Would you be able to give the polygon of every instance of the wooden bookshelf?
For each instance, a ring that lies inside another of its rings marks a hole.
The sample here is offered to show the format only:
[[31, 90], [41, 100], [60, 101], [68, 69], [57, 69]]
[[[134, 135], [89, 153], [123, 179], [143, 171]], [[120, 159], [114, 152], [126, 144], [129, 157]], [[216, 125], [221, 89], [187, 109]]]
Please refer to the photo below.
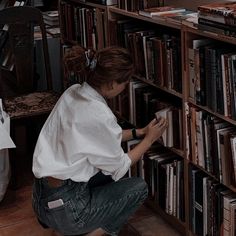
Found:
[[97, 49], [107, 46], [108, 31], [107, 30], [107, 6], [76, 0], [64, 0], [59, 1], [60, 23], [62, 34], [62, 44], [73, 44], [71, 45], [80, 44], [86, 47]]
[[[195, 231], [197, 226], [193, 216], [196, 212], [193, 202], [193, 191], [195, 191], [193, 186], [198, 187], [193, 180], [195, 177], [200, 178], [206, 178], [211, 189], [217, 184], [230, 190], [236, 194], [236, 187], [232, 179], [228, 180], [233, 183], [226, 184], [226, 180], [227, 173], [221, 173], [225, 171], [221, 169], [222, 161], [218, 155], [218, 142], [215, 147], [212, 143], [210, 148], [215, 149], [214, 154], [217, 157], [212, 157], [212, 152], [210, 155], [213, 167], [209, 163], [206, 143], [212, 140], [206, 141], [208, 137], [202, 136], [206, 133], [197, 134], [194, 115], [205, 114], [213, 119], [217, 119], [235, 129], [236, 119], [223, 114], [218, 111], [211, 108], [207, 105], [197, 104], [196, 99], [190, 96], [191, 81], [190, 83], [190, 60], [189, 49], [192, 49], [194, 40], [206, 39], [210, 39], [217, 43], [221, 43], [223, 46], [231, 48], [236, 53], [236, 38], [210, 32], [196, 28], [188, 27], [180, 23], [175, 23], [165, 18], [151, 18], [142, 16], [135, 12], [131, 12], [121, 9], [119, 9], [115, 6], [106, 6], [74, 0], [65, 0], [62, 2], [69, 2], [73, 5], [80, 5], [84, 7], [89, 7], [103, 9], [106, 13], [106, 46], [115, 45], [115, 41], [120, 46], [120, 42], [124, 42], [118, 36], [125, 35], [125, 31], [116, 32], [115, 26], [122, 28], [122, 22], [134, 22], [133, 28], [137, 27], [137, 31], [143, 31], [136, 26], [135, 22], [149, 30], [155, 30], [155, 34], [150, 37], [162, 37], [162, 35], [169, 34], [171, 39], [178, 38], [180, 46], [178, 58], [181, 65], [178, 72], [180, 76], [179, 83], [181, 88], [172, 88], [173, 84], [169, 85], [156, 83], [155, 81], [146, 77], [147, 73], [138, 72], [134, 79], [153, 89], [158, 96], [159, 92], [164, 97], [168, 97], [170, 102], [182, 112], [181, 124], [182, 144], [181, 148], [171, 147], [167, 147], [183, 161], [184, 201], [184, 210], [185, 216], [183, 221], [175, 216], [169, 214], [159, 206], [159, 203], [149, 199], [146, 204], [155, 210], [167, 221], [180, 231], [181, 235], [196, 235]], [[127, 107], [127, 103], [130, 96], [119, 97], [111, 105], [115, 114], [122, 117], [124, 113], [122, 105]], [[186, 3], [186, 1], [181, 1], [178, 6], [186, 6], [196, 10], [198, 3]], [[200, 154], [200, 142], [204, 142], [204, 155], [199, 160]], [[204, 210], [203, 221], [212, 224], [204, 218], [209, 213]], [[206, 195], [214, 196], [221, 193], [215, 192], [208, 193], [207, 191]], [[123, 118], [130, 123], [130, 117], [124, 116]], [[213, 207], [208, 205], [207, 211], [213, 210]], [[225, 162], [229, 163], [229, 157], [224, 157]], [[201, 226], [208, 230], [207, 226], [203, 226], [204, 222], [200, 222]], [[213, 1], [200, 1], [201, 4]], [[197, 176], [200, 171], [204, 177]], [[130, 35], [136, 31], [127, 31]], [[199, 145], [193, 145], [194, 139]], [[213, 129], [214, 134], [218, 135], [216, 130]], [[219, 210], [216, 206], [214, 213]], [[163, 70], [168, 70], [168, 67], [163, 68]], [[207, 130], [207, 126], [201, 126]], [[177, 68], [175, 64], [171, 67]], [[121, 103], [122, 99], [126, 99]], [[199, 122], [202, 122], [199, 117]]]

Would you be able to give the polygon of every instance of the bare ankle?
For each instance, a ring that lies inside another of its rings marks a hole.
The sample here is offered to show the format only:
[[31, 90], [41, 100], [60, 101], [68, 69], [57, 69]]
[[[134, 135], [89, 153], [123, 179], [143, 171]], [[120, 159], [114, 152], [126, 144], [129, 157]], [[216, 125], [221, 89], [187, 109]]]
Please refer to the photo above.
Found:
[[85, 235], [86, 236], [102, 236], [106, 235], [104, 230], [101, 228], [99, 228]]

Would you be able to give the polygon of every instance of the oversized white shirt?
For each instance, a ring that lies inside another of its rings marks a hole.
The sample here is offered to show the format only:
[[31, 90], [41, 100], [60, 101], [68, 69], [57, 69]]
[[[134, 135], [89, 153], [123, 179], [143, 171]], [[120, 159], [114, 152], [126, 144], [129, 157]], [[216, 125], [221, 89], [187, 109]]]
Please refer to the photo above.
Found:
[[121, 147], [122, 131], [121, 127], [117, 124], [117, 120], [104, 99], [98, 92], [85, 82], [82, 86], [77, 84], [72, 86], [65, 91], [55, 106], [44, 125], [40, 133], [35, 149], [33, 157], [33, 173], [38, 178], [50, 176], [60, 179], [71, 179], [78, 182], [86, 182], [100, 170], [107, 175], [111, 175], [114, 180], [118, 180], [125, 175], [131, 165], [131, 160]]

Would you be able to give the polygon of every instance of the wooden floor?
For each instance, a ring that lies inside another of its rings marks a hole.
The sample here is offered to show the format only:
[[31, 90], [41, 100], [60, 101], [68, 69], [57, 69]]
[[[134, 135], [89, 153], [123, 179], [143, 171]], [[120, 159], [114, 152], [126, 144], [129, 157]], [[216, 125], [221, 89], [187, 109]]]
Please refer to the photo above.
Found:
[[[16, 172], [15, 176], [17, 180], [17, 190], [8, 190], [2, 202], [0, 202], [0, 236], [57, 236], [57, 233], [50, 229], [44, 229], [39, 224], [34, 214], [31, 204], [31, 200], [33, 177], [31, 169], [32, 165], [27, 159], [22, 158], [27, 155], [22, 155], [17, 161], [15, 171]], [[144, 206], [142, 206], [129, 220], [127, 224], [123, 228], [118, 236], [181, 236], [176, 231], [154, 212], [150, 209]]]
[[[0, 204], [0, 236], [57, 236], [56, 232], [50, 229], [43, 229], [38, 223], [34, 215], [31, 205], [31, 198], [32, 188], [29, 180], [29, 183], [24, 185], [20, 187], [16, 190], [8, 190], [3, 201]], [[126, 224], [118, 236], [167, 236], [169, 235], [174, 236], [178, 236], [180, 235], [158, 216], [158, 215], [148, 208], [143, 205], [136, 213], [135, 215], [131, 217], [127, 225]]]

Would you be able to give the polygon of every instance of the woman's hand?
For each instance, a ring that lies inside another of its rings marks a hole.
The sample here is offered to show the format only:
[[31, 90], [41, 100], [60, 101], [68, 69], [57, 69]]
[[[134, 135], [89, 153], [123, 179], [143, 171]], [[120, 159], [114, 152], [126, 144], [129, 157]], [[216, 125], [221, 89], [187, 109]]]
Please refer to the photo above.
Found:
[[143, 128], [143, 131], [145, 135], [145, 139], [151, 143], [152, 144], [158, 139], [159, 139], [165, 130], [167, 128], [168, 124], [167, 120], [165, 118], [161, 117], [157, 122], [157, 119], [153, 119], [147, 126]]
[[160, 138], [164, 131], [167, 127], [168, 123], [166, 119], [162, 118], [159, 120], [153, 119], [147, 126], [141, 129], [139, 129], [140, 133], [143, 132], [142, 135], [145, 135], [144, 139], [137, 145], [131, 150], [128, 153], [129, 156], [131, 160], [132, 164], [136, 163], [142, 156], [151, 146], [158, 138]]

